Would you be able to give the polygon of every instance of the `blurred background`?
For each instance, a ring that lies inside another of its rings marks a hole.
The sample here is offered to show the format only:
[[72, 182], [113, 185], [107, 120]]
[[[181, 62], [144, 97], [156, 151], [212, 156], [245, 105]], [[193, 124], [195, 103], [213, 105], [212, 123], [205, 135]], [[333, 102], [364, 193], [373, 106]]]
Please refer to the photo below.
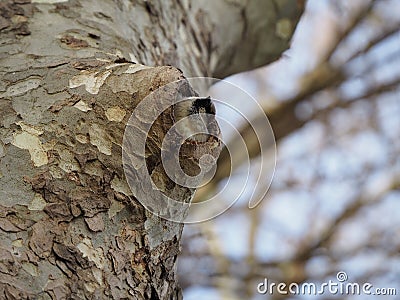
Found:
[[[254, 209], [248, 209], [246, 192], [233, 207], [213, 220], [193, 225], [185, 225], [182, 250], [178, 265], [180, 283], [184, 290], [184, 299], [232, 300], [241, 299], [363, 299], [367, 296], [337, 295], [328, 294], [312, 296], [270, 294], [260, 295], [256, 286], [266, 278], [271, 282], [298, 283], [307, 282], [320, 283], [335, 279], [338, 271], [346, 272], [349, 282], [370, 283], [376, 288], [397, 288], [397, 296], [368, 296], [368, 299], [400, 299], [400, 27], [400, 0], [367, 1], [363, 0], [309, 0], [289, 50], [275, 64], [226, 79], [250, 93], [263, 107], [273, 127], [277, 146], [277, 163], [274, 178], [266, 198]], [[238, 96], [229, 95], [229, 100], [246, 108], [246, 102]], [[224, 180], [220, 175], [208, 189], [217, 189]], [[251, 164], [261, 163], [256, 148]], [[214, 93], [225, 95], [223, 87], [213, 86]], [[228, 201], [232, 195], [228, 192], [221, 195], [221, 201]], [[241, 180], [240, 168], [233, 171], [236, 180]], [[217, 106], [217, 115], [225, 111]], [[257, 184], [270, 185], [268, 180]], [[230, 135], [222, 129], [222, 135]], [[223, 115], [229, 120], [231, 115]]]

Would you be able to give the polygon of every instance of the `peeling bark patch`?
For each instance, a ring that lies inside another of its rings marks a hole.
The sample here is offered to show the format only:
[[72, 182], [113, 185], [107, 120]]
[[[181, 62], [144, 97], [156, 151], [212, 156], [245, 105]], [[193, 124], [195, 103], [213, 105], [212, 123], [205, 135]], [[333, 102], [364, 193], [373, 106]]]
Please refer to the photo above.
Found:
[[15, 24], [28, 22], [26, 21], [28, 20], [27, 17], [20, 15], [16, 15], [12, 16], [11, 21]]
[[173, 240], [174, 238], [181, 229], [183, 224], [166, 221], [155, 216], [149, 216], [145, 222], [145, 228], [147, 232], [146, 239], [151, 250], [155, 249], [156, 247], [160, 245], [164, 242]]
[[25, 149], [29, 151], [31, 159], [36, 167], [44, 165], [48, 163], [48, 158], [40, 140], [37, 136], [32, 134], [28, 132], [22, 132], [22, 133], [15, 135], [12, 144], [17, 147], [21, 149]]
[[21, 239], [16, 239], [18, 240], [14, 240], [12, 243], [12, 246], [18, 248], [22, 248], [23, 246], [23, 240]]
[[60, 38], [60, 41], [65, 44], [69, 47], [74, 49], [78, 49], [90, 47], [87, 41], [76, 38], [71, 35], [67, 34]]
[[38, 267], [33, 264], [28, 262], [25, 262], [21, 264], [23, 270], [24, 270], [29, 274], [34, 277], [36, 277], [40, 274], [39, 273]]
[[56, 112], [60, 111], [63, 107], [68, 106], [72, 106], [78, 102], [80, 101], [80, 100], [79, 96], [73, 95], [72, 97], [64, 99], [61, 100], [56, 102], [56, 103], [51, 106], [50, 106], [49, 110], [52, 112]]
[[79, 135], [76, 135], [76, 139], [79, 143], [83, 144], [87, 144], [89, 140], [87, 136], [81, 134], [77, 134]]
[[47, 205], [44, 210], [52, 219], [56, 219], [59, 221], [64, 221], [68, 222], [71, 221], [73, 217], [70, 211], [69, 206], [65, 203], [53, 203], [48, 205]]
[[[0, 1], [0, 30], [5, 30], [2, 32], [11, 32], [16, 35], [29, 35], [30, 31], [28, 28], [28, 19], [31, 15], [31, 4], [24, 1], [19, 0], [9, 1], [11, 0], [6, 1], [2, 0], [4, 1]], [[21, 6], [25, 4], [26, 10]]]
[[90, 293], [94, 293], [94, 292], [96, 289], [96, 285], [91, 283], [84, 283], [84, 286], [86, 290]]
[[113, 200], [110, 209], [108, 211], [108, 215], [109, 219], [111, 219], [125, 207], [125, 205], [118, 201]]
[[90, 143], [98, 148], [98, 150], [102, 153], [107, 155], [111, 155], [112, 143], [107, 134], [99, 125], [95, 124], [92, 124], [89, 129]]
[[71, 66], [75, 69], [80, 70], [86, 70], [94, 68], [100, 69], [103, 66], [107, 64], [107, 62], [96, 59], [78, 59], [80, 60], [75, 60], [71, 62]]
[[[82, 210], [85, 217], [92, 217], [99, 213], [99, 212], [106, 211], [110, 208], [111, 202], [103, 195], [99, 195], [99, 192], [95, 193], [89, 192], [78, 189], [72, 192], [71, 192], [70, 196], [72, 200], [71, 206], [71, 210], [77, 212]], [[74, 212], [74, 216], [76, 215]]]
[[121, 193], [127, 196], [131, 196], [133, 195], [126, 181], [124, 180], [122, 180], [118, 177], [116, 176], [112, 179], [111, 184], [111, 188], [116, 191], [116, 192]]
[[109, 255], [111, 256], [113, 267], [114, 270], [117, 275], [121, 274], [121, 272], [125, 267], [127, 263], [130, 260], [123, 254], [125, 253], [112, 249], [109, 251]]
[[93, 264], [94, 263], [90, 262], [79, 253], [77, 249], [73, 246], [69, 246], [62, 244], [58, 243], [54, 243], [53, 250], [56, 256], [61, 259], [70, 270], [76, 272], [78, 266], [82, 267], [84, 269], [90, 268]]
[[23, 94], [29, 91], [30, 90], [35, 89], [40, 86], [40, 84], [42, 80], [38, 78], [29, 78], [25, 80], [17, 83], [8, 87], [6, 91], [4, 93], [0, 93], [0, 97], [6, 98]]
[[143, 70], [151, 68], [149, 67], [144, 65], [136, 64], [132, 64], [134, 65], [130, 65], [129, 68], [123, 73], [129, 74], [133, 74], [137, 72]]
[[40, 211], [44, 209], [47, 204], [46, 202], [41, 195], [37, 193], [34, 197], [32, 201], [30, 202], [28, 206], [28, 210], [36, 211]]
[[11, 124], [14, 124], [17, 118], [16, 114], [17, 115], [15, 110], [13, 109], [11, 101], [7, 101], [2, 99], [0, 101], [0, 125], [4, 126], [6, 128], [10, 128]]
[[64, 278], [58, 278], [54, 280], [50, 279], [49, 279], [46, 284], [45, 289], [46, 293], [44, 299], [70, 299], [71, 291], [69, 287], [67, 285], [67, 280]]
[[75, 88], [80, 86], [85, 85], [85, 87], [86, 91], [92, 94], [98, 94], [100, 88], [103, 84], [107, 77], [112, 73], [111, 69], [106, 71], [100, 72], [96, 72], [82, 71], [81, 74], [74, 76], [69, 82], [69, 88]]
[[50, 232], [51, 228], [52, 228], [52, 224], [47, 220], [33, 225], [31, 238], [29, 242], [29, 246], [36, 255], [42, 258], [46, 258], [50, 255], [53, 244], [54, 234]]
[[67, 149], [59, 149], [58, 147], [57, 151], [58, 153], [60, 158], [59, 167], [61, 169], [68, 174], [67, 176], [69, 180], [76, 182], [74, 183], [79, 183], [79, 179], [74, 176], [72, 172], [80, 171], [80, 167], [79, 164], [72, 153]]
[[25, 122], [20, 121], [20, 122], [15, 123], [20, 126], [23, 131], [26, 132], [30, 133], [30, 134], [38, 136], [43, 134], [45, 132], [40, 128], [39, 128], [36, 126], [32, 126], [28, 124], [23, 123]]
[[[87, 151], [83, 153], [79, 153], [75, 154], [75, 157], [82, 169], [83, 168], [84, 168], [89, 161], [93, 161], [96, 160], [97, 156], [92, 150], [87, 150]], [[79, 142], [83, 144], [86, 144], [88, 141], [88, 137], [85, 135], [77, 135], [76, 137]]]
[[20, 229], [13, 224], [8, 220], [4, 218], [0, 218], [0, 229], [6, 232], [17, 232], [21, 231]]
[[89, 261], [94, 262], [97, 268], [102, 269], [104, 268], [104, 263], [105, 259], [103, 251], [101, 248], [98, 248], [94, 249], [91, 240], [87, 238], [84, 238], [82, 242], [77, 245], [77, 247], [81, 252], [83, 255], [83, 257], [88, 257]]
[[47, 173], [40, 173], [31, 178], [27, 177], [24, 177], [24, 181], [32, 185], [33, 190], [37, 191], [41, 191], [46, 185], [48, 185], [50, 179], [50, 175]]
[[0, 273], [8, 274], [14, 276], [18, 274], [18, 271], [19, 267], [16, 263], [15, 259], [11, 253], [7, 250], [2, 248], [0, 248]]
[[75, 104], [74, 107], [84, 112], [87, 112], [93, 109], [85, 102], [81, 100]]
[[98, 232], [103, 231], [105, 227], [104, 222], [102, 215], [103, 214], [98, 214], [91, 218], [85, 218], [85, 221], [90, 230], [94, 232]]
[[7, 216], [8, 219], [16, 226], [22, 230], [26, 230], [34, 225], [37, 220], [38, 222], [41, 218], [39, 214], [37, 215], [30, 214], [30, 213], [26, 208], [26, 206], [18, 206], [17, 210], [14, 215], [14, 213]]
[[114, 106], [116, 107], [112, 107], [106, 110], [105, 114], [109, 121], [121, 122], [124, 118], [126, 114], [126, 111], [122, 109], [118, 106]]

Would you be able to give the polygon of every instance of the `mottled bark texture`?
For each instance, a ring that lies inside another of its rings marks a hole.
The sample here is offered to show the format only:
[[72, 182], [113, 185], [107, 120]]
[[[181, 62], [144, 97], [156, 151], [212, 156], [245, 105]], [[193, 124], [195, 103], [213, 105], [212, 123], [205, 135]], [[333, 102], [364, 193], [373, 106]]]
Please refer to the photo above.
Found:
[[148, 213], [132, 195], [125, 181], [121, 159], [121, 146], [125, 125], [135, 106], [152, 91], [165, 84], [189, 76], [224, 76], [259, 66], [276, 59], [286, 48], [302, 9], [301, 1], [287, 0], [265, 1], [151, 1], [71, 0], [66, 2], [50, 0], [1, 0], [0, 5], [0, 295], [0, 299], [181, 299], [181, 292], [174, 276], [182, 225], [162, 220]]

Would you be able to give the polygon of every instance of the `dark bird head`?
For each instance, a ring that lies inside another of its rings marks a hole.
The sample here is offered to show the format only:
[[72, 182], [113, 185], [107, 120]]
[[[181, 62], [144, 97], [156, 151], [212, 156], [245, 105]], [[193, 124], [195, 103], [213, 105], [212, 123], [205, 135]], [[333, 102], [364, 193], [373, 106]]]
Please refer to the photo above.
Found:
[[195, 114], [202, 113], [211, 114], [215, 115], [215, 108], [210, 97], [206, 97], [208, 98], [197, 98], [197, 99], [193, 101], [191, 108], [191, 114]]

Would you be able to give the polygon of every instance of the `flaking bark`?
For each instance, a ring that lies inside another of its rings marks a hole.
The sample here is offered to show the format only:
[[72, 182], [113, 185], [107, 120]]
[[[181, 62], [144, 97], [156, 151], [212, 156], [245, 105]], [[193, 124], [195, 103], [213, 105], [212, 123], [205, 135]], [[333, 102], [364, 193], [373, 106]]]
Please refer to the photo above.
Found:
[[164, 84], [190, 76], [224, 76], [258, 66], [276, 59], [287, 46], [302, 9], [295, 1], [236, 2], [226, 1], [82, 1], [74, 0], [50, 4], [45, 1], [5, 0], [0, 3], [0, 222], [0, 298], [7, 299], [181, 299], [181, 292], [176, 281], [175, 266], [183, 225], [162, 220], [150, 214], [133, 198], [124, 178], [121, 159], [121, 146], [125, 125], [135, 106], [147, 95]]

